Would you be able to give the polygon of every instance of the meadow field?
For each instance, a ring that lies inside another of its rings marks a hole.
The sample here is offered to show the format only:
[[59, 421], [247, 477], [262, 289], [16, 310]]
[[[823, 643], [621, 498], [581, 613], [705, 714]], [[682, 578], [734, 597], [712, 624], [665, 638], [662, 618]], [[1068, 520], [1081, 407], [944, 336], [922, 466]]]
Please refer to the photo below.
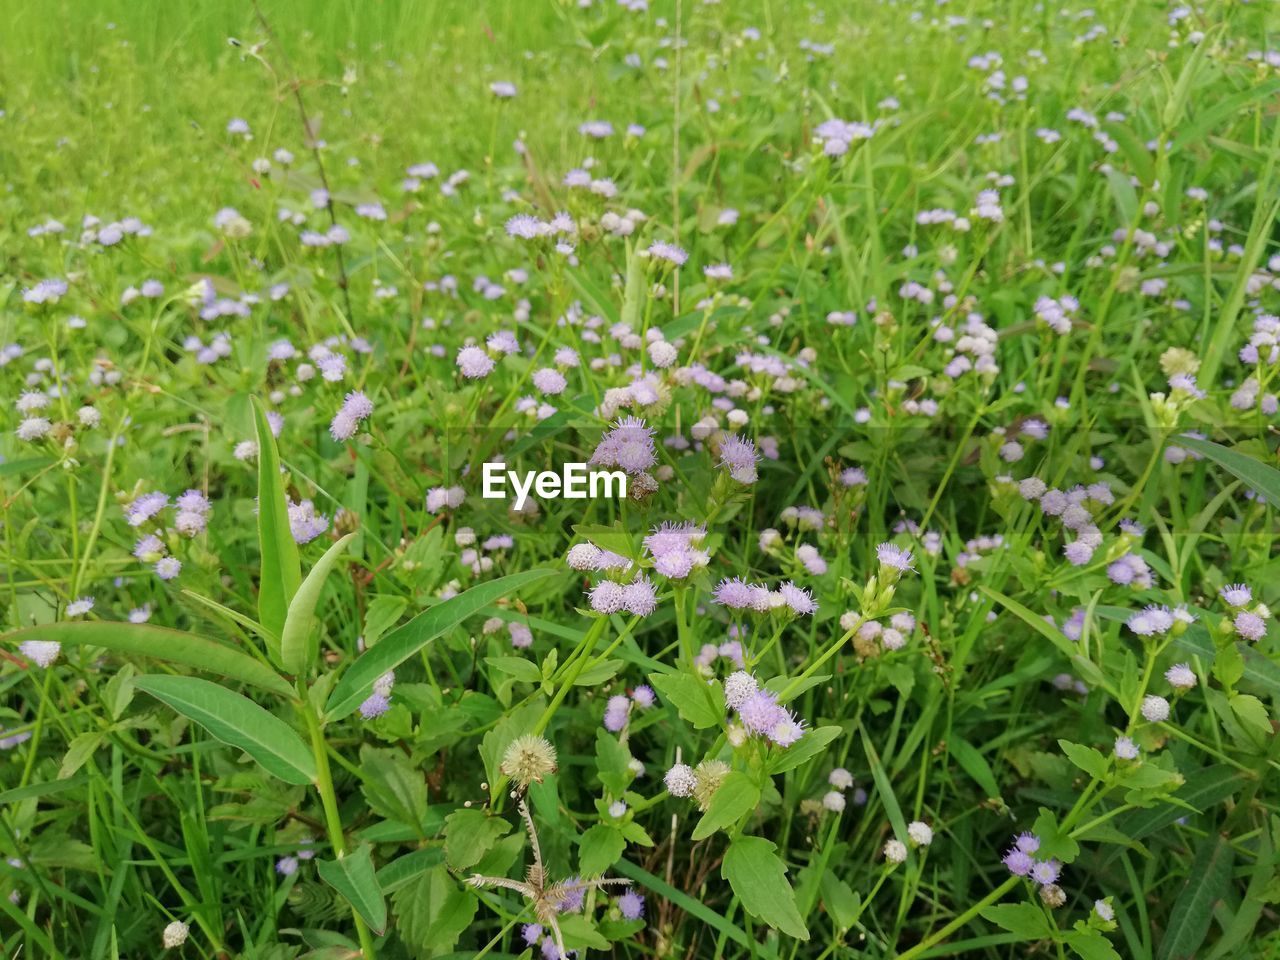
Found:
[[1280, 956], [1280, 553], [1280, 226], [1280, 4], [1256, 1], [833, 0], [4, 0], [0, 77], [0, 956], [22, 960], [156, 958], [786, 960], [1231, 960]]

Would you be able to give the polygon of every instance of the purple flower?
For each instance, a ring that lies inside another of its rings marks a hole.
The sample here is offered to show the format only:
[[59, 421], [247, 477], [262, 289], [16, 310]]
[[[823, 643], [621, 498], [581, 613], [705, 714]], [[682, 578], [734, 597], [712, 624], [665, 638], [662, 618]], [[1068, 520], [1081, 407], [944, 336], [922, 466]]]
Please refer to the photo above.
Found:
[[746, 484], [755, 482], [758, 477], [756, 466], [759, 457], [754, 444], [750, 439], [743, 439], [733, 435], [725, 438], [721, 444], [719, 465], [728, 469], [731, 477], [738, 482]]
[[876, 549], [877, 558], [882, 568], [887, 568], [901, 572], [912, 570], [912, 555], [910, 551], [887, 542], [878, 545]]
[[485, 377], [494, 369], [495, 363], [481, 348], [471, 346], [460, 349], [456, 358], [456, 364], [465, 378], [472, 379], [477, 379]]
[[1225, 586], [1219, 591], [1222, 598], [1230, 607], [1242, 607], [1248, 604], [1252, 598], [1252, 591], [1246, 584], [1239, 583]]
[[637, 920], [643, 916], [645, 904], [643, 896], [633, 891], [629, 890], [619, 897], [617, 904], [620, 912], [625, 920]]
[[580, 877], [574, 876], [564, 882], [564, 890], [561, 900], [555, 905], [559, 913], [574, 913], [581, 910], [585, 901], [586, 887], [581, 882]]
[[1266, 632], [1266, 622], [1262, 617], [1255, 613], [1247, 611], [1239, 611], [1233, 621], [1234, 628], [1239, 635], [1248, 641], [1257, 641], [1262, 639]]
[[374, 693], [360, 704], [359, 711], [363, 719], [370, 720], [383, 715], [390, 709], [390, 702], [387, 696], [380, 693]]

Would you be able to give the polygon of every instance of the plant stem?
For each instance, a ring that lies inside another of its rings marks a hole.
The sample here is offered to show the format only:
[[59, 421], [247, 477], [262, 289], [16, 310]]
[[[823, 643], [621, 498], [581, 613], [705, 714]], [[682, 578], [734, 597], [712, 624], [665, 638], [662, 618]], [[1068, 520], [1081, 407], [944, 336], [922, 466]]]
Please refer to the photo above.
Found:
[[[324, 735], [318, 718], [312, 705], [306, 701], [304, 696], [303, 712], [308, 728], [317, 769], [316, 789], [320, 796], [325, 815], [327, 834], [336, 859], [342, 859], [346, 852], [345, 836], [337, 803]], [[362, 957], [366, 960], [376, 960], [376, 953], [372, 933], [357, 912], [353, 910], [352, 915], [360, 942]]]

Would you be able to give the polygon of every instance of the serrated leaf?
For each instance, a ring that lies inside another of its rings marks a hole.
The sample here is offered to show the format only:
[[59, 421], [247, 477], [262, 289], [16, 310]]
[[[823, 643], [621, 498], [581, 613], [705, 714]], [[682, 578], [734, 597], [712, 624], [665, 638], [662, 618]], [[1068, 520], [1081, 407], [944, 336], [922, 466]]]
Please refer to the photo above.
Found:
[[485, 662], [491, 667], [520, 681], [537, 684], [541, 682], [543, 676], [538, 666], [529, 660], [522, 657], [512, 656], [490, 656], [485, 658]]
[[510, 831], [510, 823], [499, 817], [491, 816], [482, 810], [465, 808], [455, 811], [445, 819], [445, 854], [450, 867], [458, 871], [466, 870], [479, 862], [493, 845]]
[[722, 863], [721, 874], [729, 883], [746, 911], [785, 933], [802, 940], [809, 940], [809, 933], [796, 907], [794, 891], [786, 879], [786, 867], [774, 852], [775, 844], [762, 838], [741, 835], [730, 844]]
[[244, 751], [268, 772], [287, 783], [306, 785], [315, 782], [317, 774], [313, 755], [293, 728], [276, 716], [242, 695], [201, 678], [153, 675], [136, 677], [135, 687], [155, 697], [202, 727], [219, 740]]
[[728, 828], [756, 807], [760, 801], [761, 789], [747, 774], [740, 771], [731, 771], [724, 779], [711, 798], [706, 812], [697, 825], [691, 837], [696, 841], [710, 836], [717, 830]]
[[1108, 769], [1109, 762], [1099, 751], [1091, 747], [1071, 742], [1064, 739], [1059, 739], [1058, 744], [1071, 762], [1096, 780], [1105, 780]]
[[363, 637], [366, 647], [372, 646], [397, 622], [408, 605], [408, 599], [402, 596], [386, 595], [374, 597], [369, 603], [366, 609], [363, 632]]
[[374, 932], [380, 936], [385, 930], [387, 925], [387, 909], [382, 889], [378, 883], [372, 860], [371, 847], [367, 844], [362, 844], [355, 850], [336, 860], [317, 860], [317, 871], [321, 879], [339, 893]]
[[718, 682], [714, 681], [709, 682], [686, 673], [650, 673], [648, 679], [666, 701], [675, 707], [682, 718], [699, 730], [720, 725], [725, 717], [723, 692]]
[[981, 916], [1001, 928], [1013, 934], [1021, 940], [1037, 940], [1050, 937], [1052, 932], [1045, 918], [1043, 910], [1029, 903], [1011, 903], [992, 906], [981, 911]]
[[582, 877], [592, 877], [602, 875], [620, 858], [625, 850], [626, 842], [622, 832], [613, 824], [597, 823], [587, 830], [582, 836], [579, 843], [579, 867]]

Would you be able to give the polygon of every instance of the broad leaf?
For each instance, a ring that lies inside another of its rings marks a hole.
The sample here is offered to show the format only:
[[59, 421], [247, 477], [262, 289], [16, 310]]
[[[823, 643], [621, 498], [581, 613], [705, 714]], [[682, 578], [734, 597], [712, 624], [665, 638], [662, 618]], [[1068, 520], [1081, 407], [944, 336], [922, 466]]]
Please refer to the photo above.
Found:
[[372, 861], [371, 848], [368, 844], [362, 844], [355, 850], [336, 860], [317, 860], [317, 870], [320, 878], [340, 894], [375, 933], [381, 935], [387, 927], [387, 909], [382, 889], [379, 885]]
[[760, 787], [746, 774], [740, 771], [733, 771], [728, 774], [712, 796], [706, 812], [694, 830], [692, 840], [701, 840], [712, 835], [716, 830], [728, 828], [757, 806], [761, 795]]
[[288, 783], [306, 785], [313, 783], [317, 775], [314, 757], [297, 733], [281, 719], [247, 698], [214, 683], [200, 678], [156, 675], [145, 675], [134, 680], [136, 688], [153, 696], [206, 729], [214, 737], [245, 752], [271, 774]]
[[449, 815], [445, 821], [445, 853], [449, 866], [456, 871], [464, 871], [478, 863], [495, 843], [511, 830], [509, 823], [502, 818], [490, 815], [481, 809], [462, 808]]
[[731, 843], [724, 857], [721, 871], [747, 912], [789, 935], [804, 940], [809, 939], [809, 933], [796, 907], [794, 892], [787, 880], [785, 866], [774, 852], [775, 844], [762, 838], [749, 836], [740, 836]]
[[650, 673], [648, 679], [666, 701], [675, 706], [680, 716], [697, 729], [702, 729], [717, 726], [723, 723], [725, 716], [723, 692], [718, 682], [709, 682], [682, 672]]
[[0, 641], [16, 645], [27, 640], [51, 640], [67, 645], [85, 645], [101, 647], [117, 653], [136, 655], [193, 667], [230, 679], [240, 681], [285, 697], [295, 698], [295, 692], [288, 682], [263, 663], [229, 646], [199, 635], [152, 625], [105, 621], [81, 621], [77, 622], [61, 622], [26, 628], [5, 635]]
[[367, 650], [347, 669], [326, 705], [326, 719], [335, 720], [345, 717], [370, 695], [375, 681], [417, 653], [421, 648], [502, 597], [535, 581], [558, 574], [556, 570], [544, 567], [513, 574], [480, 584], [425, 611], [387, 635]]

